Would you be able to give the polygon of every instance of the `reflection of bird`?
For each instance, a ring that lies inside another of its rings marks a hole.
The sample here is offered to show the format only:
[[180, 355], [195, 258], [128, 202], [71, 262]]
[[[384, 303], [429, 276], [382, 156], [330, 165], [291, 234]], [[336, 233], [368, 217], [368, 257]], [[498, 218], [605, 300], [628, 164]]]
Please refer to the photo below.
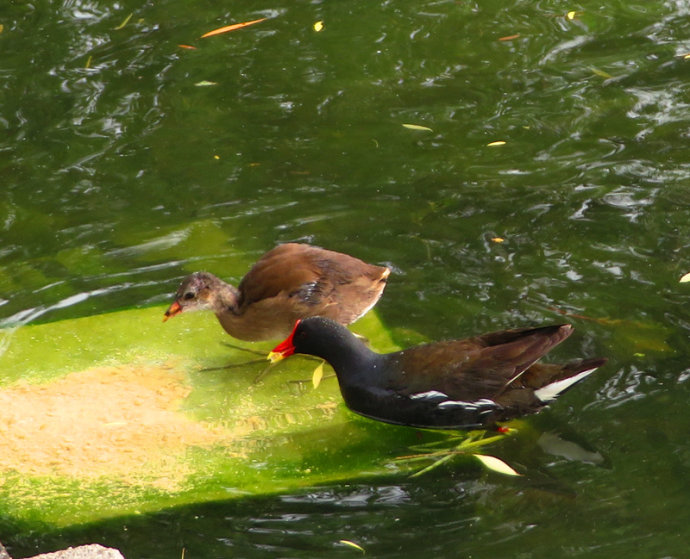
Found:
[[203, 309], [212, 310], [227, 333], [238, 339], [252, 341], [283, 338], [288, 335], [297, 319], [318, 315], [327, 317], [343, 324], [350, 324], [365, 314], [379, 299], [385, 287], [390, 270], [385, 267], [371, 265], [351, 256], [303, 244], [290, 243], [280, 245], [263, 255], [241, 281], [237, 288], [206, 272], [196, 272], [185, 278], [176, 292], [175, 300], [166, 311], [164, 321], [184, 311]]
[[461, 340], [432, 343], [389, 354], [379, 354], [372, 351], [343, 326], [325, 318], [316, 317], [298, 321], [289, 337], [272, 351], [268, 359], [276, 361], [296, 353], [318, 356], [328, 361], [335, 370], [343, 397], [348, 407], [359, 414], [385, 422], [422, 427], [449, 428], [474, 428], [536, 412], [607, 361], [602, 358], [576, 360], [563, 365], [534, 363], [573, 332], [569, 324], [500, 331]]

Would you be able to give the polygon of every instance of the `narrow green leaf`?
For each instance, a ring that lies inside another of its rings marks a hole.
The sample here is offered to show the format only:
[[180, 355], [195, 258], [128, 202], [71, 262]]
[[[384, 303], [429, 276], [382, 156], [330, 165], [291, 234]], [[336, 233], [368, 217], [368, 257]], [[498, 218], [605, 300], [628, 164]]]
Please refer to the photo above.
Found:
[[401, 125], [408, 129], [412, 130], [423, 131], [427, 131], [431, 132], [434, 131], [430, 128], [425, 126], [413, 124], [409, 124], [405, 123]]
[[114, 30], [120, 30], [124, 28], [128, 23], [132, 17], [134, 13], [130, 13], [124, 20], [121, 24], [114, 28]]
[[522, 475], [516, 471], [504, 462], [501, 460], [495, 457], [487, 455], [474, 454], [475, 457], [487, 468], [501, 474], [505, 475], [516, 476]]
[[597, 68], [591, 67], [591, 71], [596, 75], [600, 77], [605, 79], [609, 79], [613, 77], [612, 76], [606, 72]]
[[341, 540], [343, 539], [339, 540], [339, 543], [353, 548], [360, 551], [364, 554], [365, 552], [364, 548], [354, 542], [353, 542], [349, 540]]

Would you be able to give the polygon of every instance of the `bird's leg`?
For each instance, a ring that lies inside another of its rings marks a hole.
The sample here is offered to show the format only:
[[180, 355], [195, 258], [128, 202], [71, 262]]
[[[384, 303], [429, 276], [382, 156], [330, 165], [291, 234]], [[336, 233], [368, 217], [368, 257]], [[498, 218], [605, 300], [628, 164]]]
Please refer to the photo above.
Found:
[[202, 369], [203, 372], [210, 371], [215, 371], [242, 367], [247, 365], [251, 365], [259, 363], [265, 363], [266, 360], [265, 357], [260, 359], [251, 360], [239, 363], [233, 363], [226, 365], [215, 367], [210, 367]]
[[[257, 375], [252, 384], [257, 384], [267, 375], [270, 370], [275, 364], [271, 363]], [[321, 362], [319, 363], [324, 363], [324, 360], [318, 357], [313, 356], [305, 354], [301, 354], [300, 357], [311, 360], [315, 360]], [[300, 379], [288, 381], [291, 383], [298, 384], [304, 384], [312, 381], [312, 379]], [[335, 374], [331, 375], [328, 375], [322, 378], [330, 378], [335, 376]]]
[[232, 363], [223, 366], [206, 368], [202, 371], [212, 371], [237, 368], [249, 365], [253, 365], [257, 363], [261, 363], [265, 362], [267, 353], [266, 351], [261, 351], [229, 343], [224, 341], [220, 343], [229, 348], [250, 353], [261, 356], [263, 356], [259, 359], [255, 359], [238, 363]]
[[265, 356], [267, 352], [264, 351], [264, 352], [250, 348], [245, 347], [236, 345], [226, 342], [221, 342], [224, 346], [237, 350], [244, 351], [249, 353], [253, 353], [253, 354]]

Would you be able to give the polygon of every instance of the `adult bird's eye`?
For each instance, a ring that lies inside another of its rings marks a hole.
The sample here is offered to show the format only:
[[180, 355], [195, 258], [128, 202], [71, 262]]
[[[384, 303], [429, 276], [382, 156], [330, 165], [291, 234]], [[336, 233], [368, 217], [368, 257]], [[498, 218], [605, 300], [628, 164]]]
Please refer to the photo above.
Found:
[[184, 299], [186, 300], [190, 300], [194, 298], [194, 293], [192, 292], [186, 292], [184, 295]]

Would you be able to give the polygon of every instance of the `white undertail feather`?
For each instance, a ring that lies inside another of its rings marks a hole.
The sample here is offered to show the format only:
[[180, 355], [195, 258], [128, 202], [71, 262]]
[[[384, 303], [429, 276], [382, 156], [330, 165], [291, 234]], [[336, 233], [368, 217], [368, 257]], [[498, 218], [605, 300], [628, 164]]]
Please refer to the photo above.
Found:
[[534, 392], [535, 396], [542, 402], [547, 403], [554, 400], [563, 392], [579, 381], [585, 378], [597, 369], [599, 367], [593, 367], [593, 368], [585, 370], [573, 376], [553, 382], [539, 389]]

